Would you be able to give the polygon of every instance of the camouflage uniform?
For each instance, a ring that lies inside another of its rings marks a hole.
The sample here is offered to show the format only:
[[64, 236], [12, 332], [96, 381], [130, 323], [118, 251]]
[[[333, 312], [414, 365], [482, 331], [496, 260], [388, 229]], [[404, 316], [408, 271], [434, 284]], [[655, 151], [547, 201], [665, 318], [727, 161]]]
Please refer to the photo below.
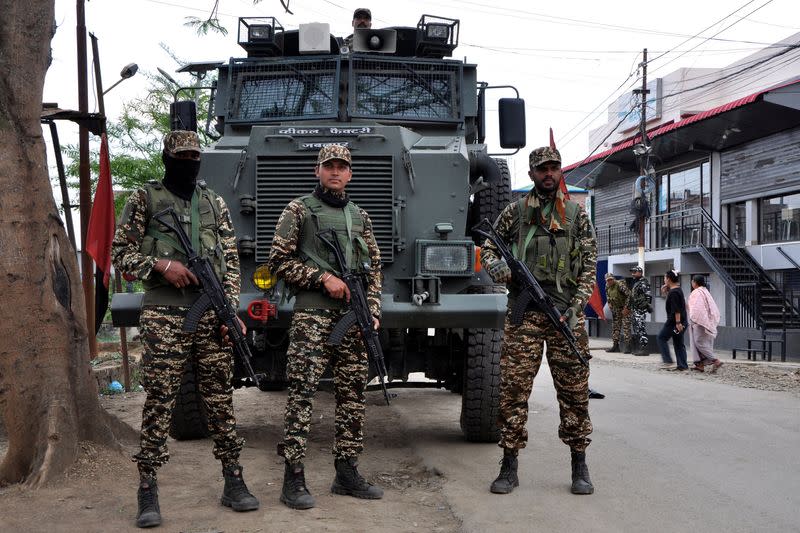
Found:
[[[288, 204], [279, 218], [268, 262], [269, 269], [297, 293], [287, 355], [287, 374], [289, 385], [284, 427], [285, 438], [280, 452], [288, 463], [298, 463], [305, 456], [313, 406], [313, 398], [321, 376], [330, 361], [333, 365], [335, 403], [335, 438], [333, 452], [336, 458], [345, 460], [359, 456], [363, 449], [363, 427], [365, 415], [365, 390], [368, 374], [368, 357], [360, 335], [355, 327], [348, 332], [340, 346], [332, 346], [326, 343], [333, 327], [344, 314], [343, 301], [331, 298], [322, 292], [323, 278], [331, 269], [335, 262], [322, 266], [303, 252], [313, 239], [309, 236], [318, 229], [309, 207], [310, 195], [293, 200]], [[380, 313], [381, 275], [380, 254], [368, 214], [351, 202], [340, 211], [350, 210], [359, 217], [363, 226], [360, 232], [370, 269], [366, 276], [368, 300], [371, 314], [379, 319]], [[341, 146], [331, 145], [326, 149], [336, 158], [350, 162], [350, 154]], [[344, 200], [345, 193], [323, 190]]]
[[651, 287], [649, 281], [643, 276], [635, 282], [631, 292], [629, 307], [632, 315], [631, 320], [631, 328], [633, 340], [639, 343], [640, 347], [645, 348], [648, 344], [648, 338], [645, 325], [647, 312], [652, 312], [652, 304]]
[[[236, 433], [232, 401], [232, 381], [233, 362], [231, 349], [222, 345], [218, 322], [212, 310], [203, 315], [196, 333], [182, 332], [183, 321], [189, 308], [200, 294], [197, 287], [175, 288], [154, 268], [159, 258], [178, 260], [185, 264], [185, 256], [163, 245], [164, 239], [153, 238], [152, 213], [170, 202], [176, 208], [190, 213], [192, 203], [170, 192], [159, 183], [152, 182], [145, 187], [134, 192], [128, 200], [115, 233], [112, 245], [113, 262], [116, 268], [143, 281], [145, 285], [145, 295], [140, 320], [144, 349], [142, 364], [142, 384], [147, 394], [142, 416], [141, 449], [134, 457], [142, 476], [155, 479], [156, 470], [169, 459], [166, 442], [172, 414], [186, 362], [190, 360], [195, 363], [199, 389], [208, 414], [208, 424], [214, 440], [214, 455], [225, 467], [236, 464], [244, 441]], [[238, 307], [240, 284], [239, 260], [234, 231], [227, 206], [221, 197], [199, 185], [196, 194], [202, 243], [199, 247], [202, 255], [210, 257], [219, 273], [228, 298], [234, 308]], [[196, 136], [189, 142], [172, 132], [165, 142], [165, 149], [179, 151], [182, 144], [193, 144], [199, 152]], [[192, 223], [188, 222], [185, 228], [190, 236]], [[160, 198], [157, 208], [152, 203], [155, 197]]]
[[631, 321], [630, 312], [624, 313], [628, 308], [628, 302], [630, 295], [630, 290], [624, 280], [618, 280], [612, 285], [607, 284], [606, 288], [607, 300], [612, 311], [613, 316], [612, 323], [612, 340], [614, 344], [618, 344], [622, 336], [626, 343], [630, 345], [631, 337]]
[[[559, 437], [575, 452], [583, 452], [592, 440], [587, 436], [593, 431], [588, 411], [589, 390], [588, 385], [589, 369], [576, 358], [563, 338], [553, 327], [543, 313], [530, 309], [519, 326], [512, 325], [507, 313], [504, 342], [501, 353], [500, 410], [498, 424], [501, 429], [500, 446], [507, 450], [516, 450], [525, 447], [527, 440], [528, 401], [532, 390], [533, 382], [542, 361], [543, 341], [547, 340], [547, 356], [558, 398], [560, 413]], [[585, 211], [577, 205], [570, 208], [561, 191], [556, 192], [554, 202], [540, 196], [534, 187], [524, 200], [526, 221], [521, 222], [518, 203], [514, 202], [505, 208], [494, 224], [500, 237], [517, 249], [524, 238], [521, 230], [522, 222], [530, 223], [533, 227], [544, 224], [533, 222], [536, 215], [542, 213], [552, 202], [549, 231], [557, 238], [571, 235], [577, 255], [573, 260], [577, 268], [576, 277], [566, 285], [544, 282], [533, 268], [531, 270], [562, 312], [571, 315], [578, 348], [590, 358], [588, 351], [588, 337], [585, 330], [583, 310], [593, 290], [597, 256], [594, 230]], [[482, 247], [481, 262], [487, 270], [499, 257], [496, 247], [488, 240]], [[576, 215], [570, 224], [564, 217], [565, 205], [567, 210], [575, 209]], [[538, 258], [531, 257], [530, 247], [526, 247], [525, 263], [537, 264]], [[509, 285], [509, 310], [513, 304], [515, 288]], [[531, 169], [537, 164], [534, 157], [542, 148], [531, 153]]]

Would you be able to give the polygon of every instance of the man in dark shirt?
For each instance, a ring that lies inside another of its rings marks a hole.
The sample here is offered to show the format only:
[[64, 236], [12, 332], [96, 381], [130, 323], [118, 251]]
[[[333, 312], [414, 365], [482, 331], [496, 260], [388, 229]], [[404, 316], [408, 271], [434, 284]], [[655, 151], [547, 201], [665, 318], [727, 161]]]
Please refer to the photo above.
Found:
[[[665, 284], [669, 290], [666, 296], [666, 307], [667, 319], [657, 338], [663, 361], [665, 367], [671, 370], [684, 371], [688, 370], [687, 354], [684, 342], [684, 336], [688, 323], [685, 298], [679, 284], [680, 274], [674, 270], [669, 270], [665, 275]], [[673, 363], [668, 344], [669, 338], [672, 338], [678, 367], [671, 368]]]

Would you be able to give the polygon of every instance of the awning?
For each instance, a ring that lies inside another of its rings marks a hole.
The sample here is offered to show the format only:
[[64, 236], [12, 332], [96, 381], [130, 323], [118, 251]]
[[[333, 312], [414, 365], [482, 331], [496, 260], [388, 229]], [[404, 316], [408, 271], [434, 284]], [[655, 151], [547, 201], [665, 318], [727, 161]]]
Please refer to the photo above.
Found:
[[[683, 120], [662, 125], [648, 133], [654, 159], [662, 164], [692, 152], [706, 152], [719, 151], [782, 131], [800, 125], [800, 79], [779, 86], [760, 91], [728, 103], [694, 115]], [[618, 177], [628, 177], [638, 171], [638, 162], [631, 149], [641, 139], [638, 134], [605, 151], [591, 156], [584, 161], [571, 164], [563, 169], [568, 183], [590, 188], [613, 180]]]

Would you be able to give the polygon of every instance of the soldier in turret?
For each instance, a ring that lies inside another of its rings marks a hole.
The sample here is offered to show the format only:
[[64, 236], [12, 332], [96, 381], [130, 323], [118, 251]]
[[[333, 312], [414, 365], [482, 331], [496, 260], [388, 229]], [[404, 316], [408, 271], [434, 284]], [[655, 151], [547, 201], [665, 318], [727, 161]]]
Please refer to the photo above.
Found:
[[223, 340], [225, 332], [212, 310], [204, 314], [195, 333], [184, 332], [182, 328], [189, 309], [201, 295], [197, 277], [186, 267], [187, 258], [175, 234], [151, 217], [169, 206], [178, 214], [187, 233], [193, 236], [193, 248], [210, 260], [225, 289], [227, 298], [234, 308], [238, 306], [240, 283], [239, 258], [230, 214], [223, 199], [197, 180], [200, 163], [200, 147], [197, 133], [190, 131], [172, 131], [165, 137], [162, 157], [165, 167], [164, 180], [150, 182], [129, 197], [115, 233], [112, 245], [112, 258], [116, 269], [142, 280], [145, 289], [140, 325], [144, 348], [142, 364], [142, 383], [147, 394], [142, 414], [141, 449], [134, 457], [139, 473], [137, 527], [153, 527], [161, 523], [156, 475], [157, 469], [170, 459], [166, 443], [173, 410], [187, 361], [194, 361], [199, 390], [208, 413], [208, 426], [214, 441], [214, 456], [221, 461], [225, 483], [221, 503], [237, 511], [257, 510], [260, 502], [247, 490], [238, 457], [245, 441], [237, 435], [232, 402], [233, 353]]
[[284, 424], [284, 440], [278, 451], [286, 459], [281, 501], [293, 509], [310, 509], [316, 503], [305, 483], [303, 460], [311, 424], [312, 402], [320, 379], [328, 363], [332, 364], [336, 404], [334, 453], [336, 475], [331, 488], [332, 492], [367, 499], [381, 499], [383, 490], [367, 482], [357, 470], [358, 458], [363, 450], [363, 429], [365, 414], [365, 390], [368, 374], [368, 358], [363, 341], [356, 327], [352, 328], [338, 347], [325, 344], [332, 330], [341, 318], [350, 295], [346, 284], [338, 277], [340, 273], [332, 253], [316, 235], [319, 230], [334, 228], [349, 267], [362, 273], [366, 281], [367, 297], [375, 328], [379, 328], [381, 283], [380, 254], [368, 214], [349, 199], [345, 189], [352, 176], [350, 151], [344, 146], [330, 143], [319, 151], [315, 172], [319, 182], [313, 192], [290, 202], [279, 218], [268, 262], [270, 270], [283, 279], [295, 295], [294, 310], [287, 355], [287, 373], [289, 388]]

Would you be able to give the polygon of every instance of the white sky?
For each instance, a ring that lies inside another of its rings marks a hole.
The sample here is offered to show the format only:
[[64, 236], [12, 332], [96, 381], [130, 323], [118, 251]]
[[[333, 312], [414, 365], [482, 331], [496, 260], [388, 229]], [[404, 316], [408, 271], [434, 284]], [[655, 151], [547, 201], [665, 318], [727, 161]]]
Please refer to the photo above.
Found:
[[[633, 85], [642, 48], [648, 47], [651, 60], [665, 51], [678, 50], [651, 62], [648, 73], [649, 80], [682, 67], [722, 67], [763, 47], [760, 43], [773, 43], [800, 30], [800, 3], [795, 0], [673, 1], [640, 3], [608, 1], [563, 0], [559, 2], [436, 0], [404, 0], [400, 2], [289, 0], [294, 15], [285, 14], [278, 0], [263, 0], [254, 6], [250, 0], [220, 0], [220, 19], [230, 32], [225, 37], [214, 33], [200, 38], [184, 24], [186, 16], [206, 17], [214, 0], [92, 0], [86, 2], [86, 27], [98, 37], [105, 88], [117, 81], [121, 67], [130, 62], [139, 63], [140, 73], [111, 90], [106, 97], [107, 116], [117, 118], [123, 102], [144, 95], [148, 84], [143, 72], [155, 73], [158, 66], [171, 73], [179, 67], [160, 46], [162, 42], [184, 61], [221, 60], [246, 55], [236, 42], [238, 16], [275, 16], [287, 30], [306, 22], [329, 22], [333, 34], [344, 36], [351, 33], [350, 21], [354, 7], [369, 7], [373, 14], [373, 27], [415, 26], [422, 14], [461, 19], [460, 44], [453, 56], [477, 64], [479, 79], [494, 85], [516, 85], [526, 102], [528, 146], [512, 160], [515, 186], [527, 183], [527, 152], [548, 142], [548, 128], [552, 126], [566, 165], [584, 159], [595, 146], [588, 146], [588, 130], [606, 122], [606, 105]], [[75, 1], [56, 0], [57, 33], [52, 42], [53, 62], [46, 79], [44, 102], [56, 102], [63, 108], [77, 109]], [[76, 128], [61, 122], [59, 128], [62, 143], [76, 142]], [[705, 38], [732, 24], [716, 38], [751, 42], [704, 41], [701, 37], [684, 43], [688, 38], [701, 32]], [[90, 110], [96, 110], [93, 75], [90, 67]], [[745, 8], [706, 31], [710, 26], [745, 4]], [[696, 49], [669, 63], [670, 59], [699, 44]], [[496, 137], [486, 140], [498, 150]]]

